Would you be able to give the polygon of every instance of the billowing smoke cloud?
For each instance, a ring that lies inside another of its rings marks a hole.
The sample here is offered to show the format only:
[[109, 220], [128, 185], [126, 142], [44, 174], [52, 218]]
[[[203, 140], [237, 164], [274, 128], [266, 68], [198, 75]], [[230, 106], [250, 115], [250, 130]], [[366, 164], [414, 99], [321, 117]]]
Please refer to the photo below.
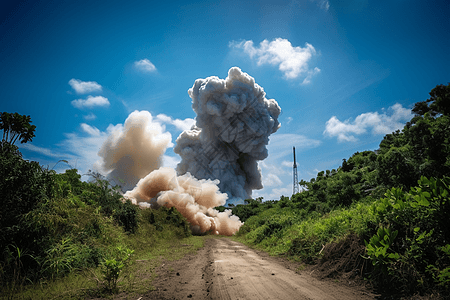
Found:
[[171, 142], [171, 133], [165, 132], [165, 128], [159, 123], [154, 121], [152, 115], [147, 111], [134, 111], [129, 115], [124, 124], [115, 126], [107, 139], [103, 144], [98, 154], [102, 158], [102, 162], [101, 166], [105, 172], [109, 172], [108, 178], [114, 180], [115, 183], [121, 186], [123, 190], [128, 190], [133, 188], [140, 179], [144, 177], [152, 171], [158, 169], [161, 165], [163, 155]]
[[174, 152], [180, 155], [182, 159], [177, 168], [177, 174], [184, 174], [189, 173], [197, 178], [204, 179], [220, 180], [219, 186], [221, 191], [227, 193], [231, 198], [229, 202], [251, 198], [252, 190], [262, 188], [261, 172], [257, 162], [266, 158], [268, 154], [266, 146], [269, 141], [269, 135], [277, 131], [280, 126], [278, 119], [281, 110], [277, 103], [274, 99], [267, 99], [263, 88], [255, 83], [254, 78], [243, 72], [237, 67], [232, 67], [228, 73], [228, 77], [224, 80], [214, 76], [203, 79], [197, 79], [192, 87], [188, 92], [192, 100], [192, 106], [197, 115], [195, 127], [185, 131], [177, 138]]
[[123, 189], [134, 189], [126, 193], [125, 197], [131, 199], [135, 205], [143, 202], [152, 203], [154, 208], [158, 206], [175, 207], [190, 223], [194, 231], [203, 232], [210, 232], [214, 234], [233, 235], [242, 225], [238, 217], [231, 215], [231, 211], [219, 212], [212, 208], [226, 204], [227, 194], [219, 192], [218, 181], [204, 180], [198, 180], [189, 174], [178, 176], [173, 168], [160, 168], [164, 152], [171, 142], [171, 134], [164, 131], [164, 127], [154, 119], [148, 111], [135, 111], [129, 115], [123, 126], [117, 125], [109, 130], [111, 133], [100, 149], [99, 154], [102, 158], [101, 168], [109, 172], [108, 177], [121, 185]]
[[178, 137], [174, 151], [183, 158], [175, 170], [161, 167], [161, 159], [171, 140], [171, 136], [159, 122], [154, 120], [149, 112], [132, 112], [123, 125], [117, 125], [103, 145], [98, 154], [103, 158], [102, 168], [109, 172], [109, 178], [117, 178], [125, 183], [125, 188], [135, 188], [125, 193], [125, 197], [131, 199], [134, 204], [151, 203], [154, 208], [158, 206], [175, 207], [191, 224], [194, 230], [232, 236], [242, 225], [238, 217], [231, 215], [231, 211], [219, 212], [213, 208], [225, 204], [230, 196], [233, 201], [250, 198], [253, 190], [262, 188], [261, 175], [257, 162], [268, 157], [267, 147], [269, 135], [277, 131], [280, 125], [277, 119], [281, 111], [276, 101], [272, 99], [267, 99], [264, 90], [248, 75], [235, 66], [229, 70], [228, 76], [225, 80], [214, 77], [196, 80], [189, 92], [193, 102], [193, 108], [197, 115], [195, 124], [190, 130], [186, 130]]
[[230, 210], [223, 212], [219, 212], [212, 208], [226, 204], [227, 194], [220, 192], [216, 182], [209, 180], [198, 180], [188, 173], [178, 177], [174, 169], [164, 167], [152, 172], [138, 182], [137, 186], [133, 190], [126, 193], [125, 197], [131, 199], [133, 203], [146, 202], [150, 202], [156, 199], [158, 205], [169, 207], [174, 207], [188, 220], [195, 230], [202, 232], [212, 232], [213, 234], [232, 235], [239, 229], [242, 224], [236, 216], [232, 215]]

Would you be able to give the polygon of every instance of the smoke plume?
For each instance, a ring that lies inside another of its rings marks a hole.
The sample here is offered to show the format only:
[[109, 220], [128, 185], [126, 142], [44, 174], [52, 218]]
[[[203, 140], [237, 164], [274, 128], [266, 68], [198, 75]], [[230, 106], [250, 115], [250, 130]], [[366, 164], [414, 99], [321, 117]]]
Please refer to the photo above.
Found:
[[263, 88], [255, 83], [254, 78], [243, 72], [238, 67], [234, 67], [229, 70], [227, 79], [220, 79], [215, 76], [196, 80], [193, 86], [188, 92], [192, 100], [192, 107], [197, 115], [195, 127], [185, 131], [177, 138], [174, 152], [180, 155], [182, 160], [177, 166], [177, 174], [184, 174], [189, 173], [197, 178], [204, 179], [220, 180], [219, 189], [229, 195], [231, 202], [251, 198], [252, 190], [263, 188], [260, 168], [258, 166], [258, 161], [264, 159], [268, 156], [267, 145], [269, 141], [269, 135], [277, 131], [280, 126], [278, 119], [281, 110], [277, 102], [273, 99], [267, 99]]
[[170, 143], [172, 138], [170, 133], [163, 130], [165, 129], [159, 122], [154, 122], [151, 114], [147, 111], [134, 111], [128, 117], [123, 125], [117, 125], [103, 144], [98, 154], [102, 158], [102, 162], [101, 166], [104, 171], [109, 172], [108, 178], [113, 180], [125, 190], [132, 189], [140, 179], [144, 177], [152, 171], [158, 169], [161, 165], [162, 157]]
[[232, 235], [239, 229], [242, 224], [237, 216], [231, 215], [231, 211], [219, 212], [212, 208], [225, 204], [228, 195], [220, 192], [216, 181], [206, 180], [198, 180], [188, 173], [178, 177], [174, 169], [163, 167], [152, 172], [138, 182], [137, 186], [133, 190], [126, 193], [125, 197], [131, 199], [133, 203], [137, 204], [140, 202], [150, 202], [156, 199], [156, 203], [161, 206], [174, 207], [185, 217], [194, 229], [200, 232], [212, 232], [213, 234]]
[[176, 141], [174, 152], [180, 155], [182, 160], [177, 166], [177, 170], [161, 167], [161, 159], [171, 140], [171, 136], [160, 123], [154, 121], [150, 113], [145, 111], [134, 111], [126, 120], [124, 126], [117, 125], [98, 153], [103, 158], [102, 168], [109, 172], [108, 178], [116, 178], [125, 183], [121, 186], [130, 189], [124, 196], [135, 204], [150, 203], [153, 209], [159, 206], [175, 207], [190, 223], [198, 232], [211, 232], [215, 234], [232, 235], [239, 229], [242, 224], [238, 217], [231, 215], [231, 211], [219, 212], [214, 207], [225, 205], [229, 197], [233, 201], [250, 198], [253, 190], [262, 188], [261, 175], [257, 162], [268, 157], [267, 147], [269, 135], [277, 131], [280, 125], [277, 119], [281, 111], [276, 101], [272, 99], [267, 99], [263, 88], [258, 85], [251, 76], [234, 67], [230, 69], [225, 80], [214, 77], [196, 80], [193, 87], [187, 91], [192, 99], [192, 106], [197, 115], [195, 125], [189, 130], [182, 132]]

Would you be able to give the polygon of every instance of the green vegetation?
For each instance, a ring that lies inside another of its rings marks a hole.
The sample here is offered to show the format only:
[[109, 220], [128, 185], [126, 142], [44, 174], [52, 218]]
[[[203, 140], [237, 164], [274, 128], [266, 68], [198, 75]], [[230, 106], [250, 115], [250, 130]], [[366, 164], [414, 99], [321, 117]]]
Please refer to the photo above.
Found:
[[34, 133], [36, 126], [31, 124], [31, 116], [21, 115], [17, 113], [12, 114], [3, 111], [0, 115], [0, 130], [3, 130], [3, 136], [2, 141], [13, 145], [19, 138], [21, 143], [25, 143], [32, 140], [33, 137], [35, 137]]
[[238, 205], [230, 209], [245, 222], [238, 233], [238, 239], [247, 244], [266, 251], [274, 255], [282, 255], [307, 263], [320, 265], [334, 258], [341, 271], [349, 272], [349, 266], [369, 280], [382, 292], [393, 292], [403, 295], [429, 292], [448, 296], [450, 285], [450, 206], [449, 202], [450, 186], [450, 85], [437, 85], [430, 93], [430, 99], [415, 104], [413, 111], [415, 115], [402, 130], [386, 135], [380, 144], [380, 150], [356, 153], [343, 161], [342, 166], [335, 170], [328, 170], [320, 172], [308, 182], [303, 180], [299, 183], [304, 190], [290, 198], [282, 196], [279, 201], [246, 200], [247, 205]]
[[401, 188], [393, 188], [386, 193], [386, 197], [379, 200], [374, 204], [376, 210], [378, 227], [377, 233], [366, 243], [368, 255], [374, 266], [373, 277], [384, 285], [394, 288], [397, 283], [409, 290], [414, 289], [426, 290], [437, 286], [448, 289], [450, 281], [448, 275], [450, 264], [450, 257], [446, 251], [450, 247], [449, 243], [450, 233], [450, 203], [449, 199], [450, 189], [450, 177], [445, 177], [441, 179], [428, 179], [423, 177], [418, 181], [418, 186], [413, 188], [408, 192], [403, 192]]
[[[95, 297], [125, 291], [129, 293], [142, 292], [142, 287], [151, 288], [152, 271], [163, 258], [169, 259], [178, 257], [201, 246], [203, 241], [191, 236], [190, 228], [185, 218], [174, 209], [162, 208], [158, 210], [141, 209], [129, 201], [125, 201], [116, 188], [111, 186], [100, 174], [91, 173], [91, 182], [83, 182], [75, 169], [66, 170], [63, 174], [43, 168], [36, 162], [25, 160], [14, 143], [18, 138], [23, 142], [29, 141], [34, 135], [34, 127], [29, 126], [30, 118], [16, 114], [2, 113], [1, 125], [5, 135], [0, 145], [0, 299], [22, 299], [75, 298]], [[190, 247], [174, 247], [182, 243]]]
[[[319, 172], [314, 179], [299, 182], [305, 190], [289, 198], [282, 196], [278, 201], [264, 201], [260, 198], [246, 200], [246, 205], [233, 206], [231, 211], [245, 222], [236, 236], [239, 240], [275, 255], [281, 255], [310, 264], [335, 264], [333, 270], [357, 274], [368, 279], [382, 292], [394, 292], [404, 295], [418, 293], [450, 294], [450, 85], [438, 85], [430, 93], [430, 99], [415, 104], [413, 111], [415, 115], [402, 130], [386, 135], [380, 144], [379, 150], [356, 153], [342, 163], [338, 169]], [[92, 181], [84, 183], [74, 168], [61, 174], [42, 168], [38, 163], [24, 160], [14, 141], [28, 142], [34, 137], [34, 128], [29, 117], [2, 113], [0, 122], [3, 136], [0, 146], [0, 292], [2, 299], [32, 299], [98, 297], [120, 292], [143, 293], [151, 284], [154, 269], [163, 259], [175, 259], [202, 246], [203, 240], [192, 235], [187, 221], [174, 209], [142, 210], [123, 199], [119, 192], [98, 174], [91, 173]]]

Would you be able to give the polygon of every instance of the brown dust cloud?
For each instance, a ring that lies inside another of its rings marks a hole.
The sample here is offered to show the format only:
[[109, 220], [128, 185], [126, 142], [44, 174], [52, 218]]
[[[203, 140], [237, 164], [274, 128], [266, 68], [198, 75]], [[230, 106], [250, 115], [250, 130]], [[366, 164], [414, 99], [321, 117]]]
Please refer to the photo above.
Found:
[[155, 210], [158, 206], [174, 207], [189, 221], [194, 231], [225, 235], [233, 235], [243, 223], [228, 210], [220, 212], [213, 208], [231, 203], [242, 203], [244, 199], [251, 198], [252, 191], [263, 188], [261, 172], [257, 162], [268, 157], [267, 147], [269, 140], [269, 136], [280, 128], [278, 120], [281, 110], [275, 99], [267, 99], [263, 88], [256, 83], [253, 78], [236, 67], [229, 70], [226, 80], [214, 76], [196, 80], [193, 86], [188, 91], [196, 117], [194, 125], [188, 130], [183, 131], [176, 140], [174, 150], [182, 159], [175, 169], [162, 166], [163, 156], [167, 148], [171, 146], [171, 135], [148, 111], [135, 111], [130, 114], [123, 125], [116, 126], [100, 149], [99, 155], [102, 159], [101, 166], [111, 179], [118, 179], [122, 188], [128, 191], [123, 195], [135, 204], [145, 205]]

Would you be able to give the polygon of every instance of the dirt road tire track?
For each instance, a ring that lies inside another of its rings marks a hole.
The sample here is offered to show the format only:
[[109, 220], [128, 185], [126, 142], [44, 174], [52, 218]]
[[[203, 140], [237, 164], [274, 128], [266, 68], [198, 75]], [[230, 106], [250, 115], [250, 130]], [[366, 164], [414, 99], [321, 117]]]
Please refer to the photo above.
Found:
[[158, 270], [158, 276], [153, 283], [155, 290], [148, 293], [142, 299], [263, 299], [350, 299], [375, 299], [375, 295], [361, 288], [351, 287], [327, 281], [322, 281], [313, 277], [306, 272], [301, 274], [287, 268], [275, 258], [260, 254], [242, 244], [227, 238], [206, 238], [204, 247], [196, 254], [189, 255], [180, 260], [166, 263]]

